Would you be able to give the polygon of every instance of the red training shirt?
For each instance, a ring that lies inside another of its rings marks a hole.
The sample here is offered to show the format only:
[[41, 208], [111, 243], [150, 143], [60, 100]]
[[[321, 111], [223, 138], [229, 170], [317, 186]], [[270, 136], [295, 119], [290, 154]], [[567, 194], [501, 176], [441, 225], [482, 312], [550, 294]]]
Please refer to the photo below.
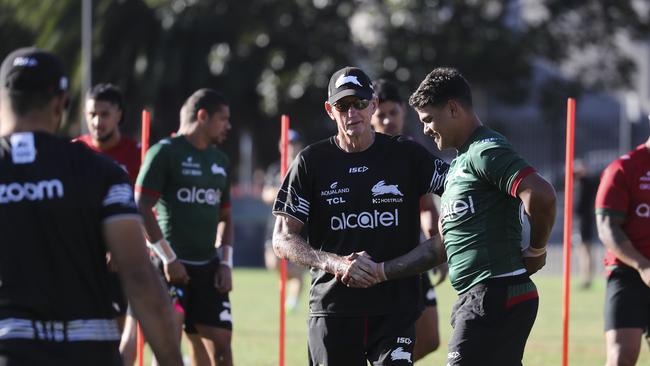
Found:
[[83, 143], [93, 150], [110, 157], [120, 165], [128, 174], [132, 185], [134, 185], [140, 168], [141, 160], [140, 144], [134, 140], [126, 136], [122, 136], [118, 144], [110, 149], [106, 150], [101, 150], [92, 143], [92, 137], [88, 134], [77, 137], [73, 142], [79, 141]]

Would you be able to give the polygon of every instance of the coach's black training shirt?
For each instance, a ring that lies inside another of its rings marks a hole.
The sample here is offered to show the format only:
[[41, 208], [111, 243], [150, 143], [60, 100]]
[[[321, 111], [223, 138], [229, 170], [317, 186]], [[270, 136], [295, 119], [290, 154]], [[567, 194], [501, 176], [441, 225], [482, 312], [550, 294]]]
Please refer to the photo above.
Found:
[[0, 138], [0, 318], [16, 318], [52, 320], [94, 319], [101, 318], [108, 319], [113, 317], [106, 264], [106, 248], [102, 234], [102, 222], [121, 216], [137, 214], [129, 178], [121, 168], [108, 158], [95, 153], [80, 143], [75, 143], [44, 133], [27, 131]]
[[[363, 152], [349, 153], [343, 151], [336, 145], [335, 137], [310, 145], [302, 151], [293, 162], [274, 203], [274, 214], [288, 215], [308, 225], [308, 242], [313, 248], [341, 255], [348, 255], [354, 252], [366, 251], [377, 262], [385, 261], [407, 253], [418, 245], [420, 232], [419, 198], [428, 192], [441, 195], [448, 164], [430, 154], [419, 144], [401, 136], [391, 137], [377, 132], [374, 143]], [[368, 289], [354, 289], [337, 282], [332, 274], [312, 268], [312, 287], [310, 293], [310, 313], [314, 316], [346, 316], [377, 315], [418, 310], [419, 276], [387, 281]]]

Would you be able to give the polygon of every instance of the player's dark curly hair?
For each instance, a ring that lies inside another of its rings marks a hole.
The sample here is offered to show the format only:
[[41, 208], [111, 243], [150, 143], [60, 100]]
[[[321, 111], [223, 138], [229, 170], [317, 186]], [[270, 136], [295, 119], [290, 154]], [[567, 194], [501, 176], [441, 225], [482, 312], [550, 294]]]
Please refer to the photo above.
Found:
[[409, 105], [417, 109], [423, 108], [428, 105], [436, 107], [442, 106], [450, 100], [455, 100], [465, 107], [471, 108], [472, 104], [472, 98], [470, 86], [467, 81], [457, 69], [446, 67], [441, 67], [435, 69], [429, 73], [421, 83], [416, 91], [409, 97]]

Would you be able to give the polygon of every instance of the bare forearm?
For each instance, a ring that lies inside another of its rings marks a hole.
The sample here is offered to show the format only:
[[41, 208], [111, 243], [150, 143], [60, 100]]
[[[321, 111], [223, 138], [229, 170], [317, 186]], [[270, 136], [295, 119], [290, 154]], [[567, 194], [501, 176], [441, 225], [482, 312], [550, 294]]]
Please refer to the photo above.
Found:
[[638, 270], [650, 266], [650, 260], [641, 254], [634, 246], [620, 226], [616, 225], [599, 225], [598, 230], [600, 239], [602, 240], [604, 245], [610, 250], [622, 261], [629, 266]]
[[168, 297], [164, 291], [162, 283], [151, 265], [147, 264], [122, 273], [122, 281], [125, 292], [136, 316], [142, 325], [143, 331], [155, 354], [160, 365], [182, 365], [182, 358], [178, 346], [178, 342], [176, 338], [177, 331], [169, 331], [177, 326], [173, 319], [175, 315]]
[[218, 223], [217, 232], [216, 246], [219, 247], [223, 245], [228, 245], [232, 246], [234, 242], [234, 231], [233, 224], [231, 216], [229, 216]]
[[156, 242], [163, 238], [162, 232], [155, 216], [153, 212], [153, 208], [157, 200], [149, 197], [140, 193], [136, 193], [136, 202], [139, 212], [142, 217], [143, 221], [143, 225], [145, 230], [145, 236], [149, 242]]
[[316, 250], [309, 246], [300, 235], [288, 233], [276, 233], [273, 237], [273, 247], [275, 252], [278, 257], [286, 259], [294, 263], [301, 264], [305, 266], [314, 267], [333, 274], [339, 273], [347, 268], [345, 264], [345, 259], [335, 254]]
[[384, 273], [388, 279], [392, 279], [406, 277], [422, 273], [434, 267], [446, 262], [446, 254], [438, 234], [421, 243], [415, 248], [406, 254], [394, 259], [384, 262]]
[[553, 226], [555, 221], [556, 213], [555, 199], [541, 198], [533, 196], [527, 208], [531, 230], [530, 239], [531, 246], [535, 248], [542, 248], [546, 246]]

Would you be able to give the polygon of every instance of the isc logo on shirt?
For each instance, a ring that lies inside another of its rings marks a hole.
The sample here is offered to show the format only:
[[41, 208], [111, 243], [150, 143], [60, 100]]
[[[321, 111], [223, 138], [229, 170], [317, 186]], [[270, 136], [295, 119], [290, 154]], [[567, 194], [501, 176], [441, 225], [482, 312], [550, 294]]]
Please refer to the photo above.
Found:
[[180, 188], [177, 192], [177, 197], [179, 201], [186, 203], [195, 203], [212, 205], [212, 206], [216, 205], [220, 202], [221, 194], [221, 190], [199, 188], [195, 187], [189, 188]]
[[31, 201], [42, 201], [46, 199], [63, 198], [64, 194], [64, 190], [63, 183], [58, 179], [53, 179], [34, 182], [1, 184], [0, 185], [0, 204], [5, 204], [13, 202], [20, 202], [24, 200]]
[[350, 174], [359, 173], [363, 173], [369, 170], [370, 169], [366, 166], [361, 166], [357, 167], [353, 167], [349, 168], [349, 172]]

